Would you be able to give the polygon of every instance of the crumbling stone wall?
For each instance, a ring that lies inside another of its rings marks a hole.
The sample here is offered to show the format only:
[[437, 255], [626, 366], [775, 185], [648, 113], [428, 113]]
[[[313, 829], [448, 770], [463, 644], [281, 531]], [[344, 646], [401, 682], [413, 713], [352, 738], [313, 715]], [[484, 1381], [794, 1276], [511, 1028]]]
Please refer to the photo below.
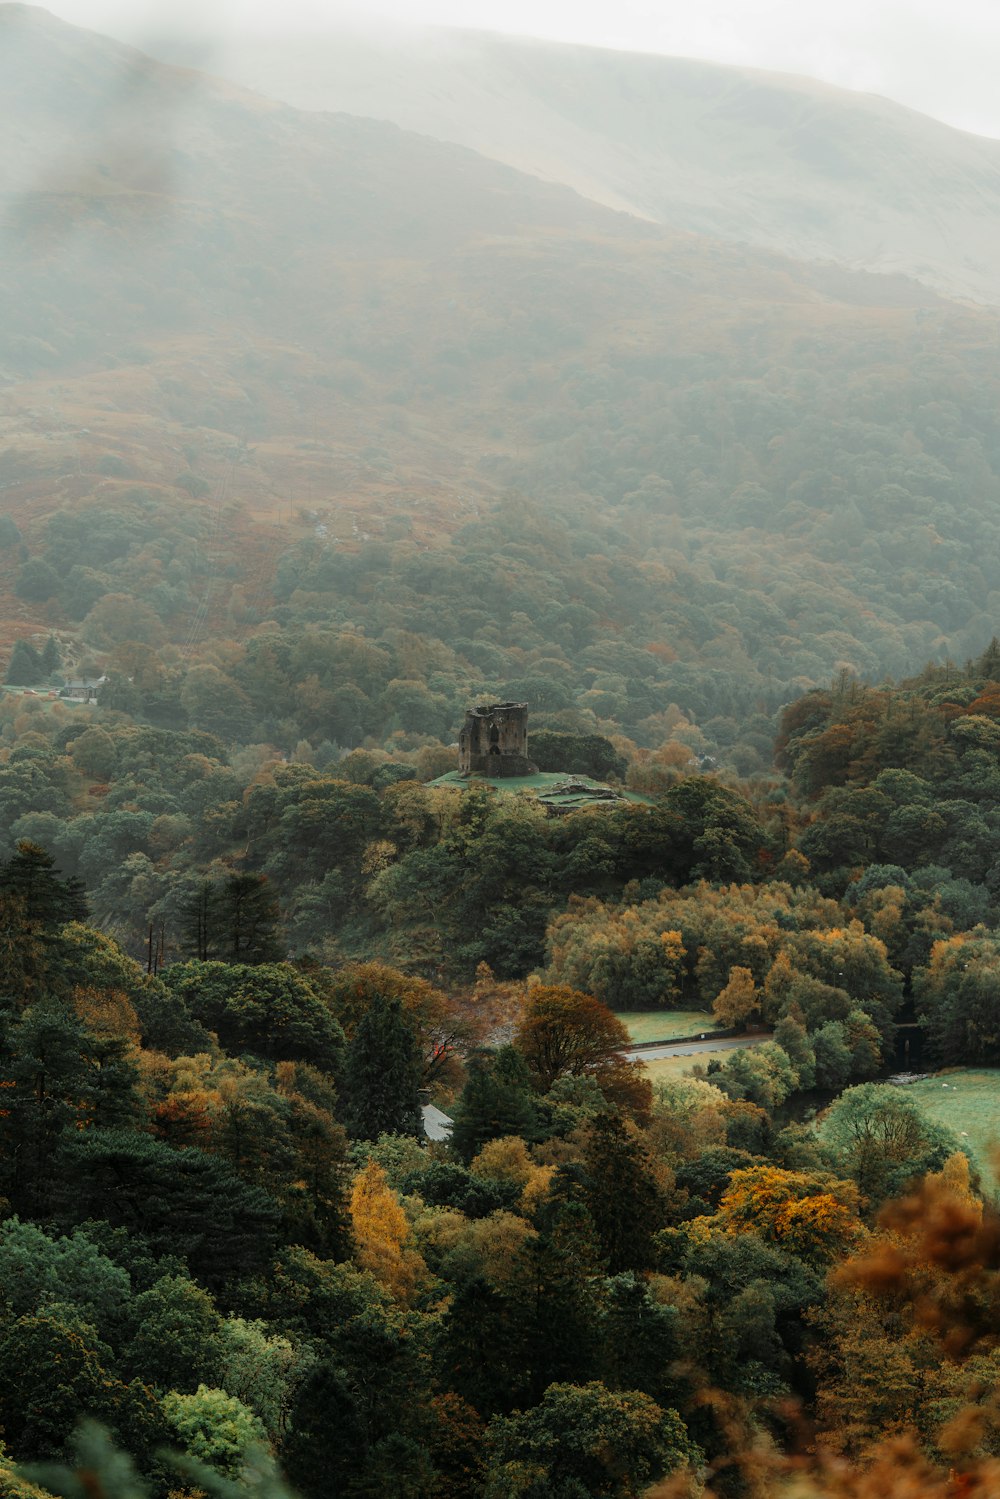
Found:
[[462, 775], [475, 774], [497, 777], [516, 777], [536, 774], [538, 769], [527, 756], [527, 704], [501, 703], [480, 706], [468, 711], [459, 738], [459, 770]]

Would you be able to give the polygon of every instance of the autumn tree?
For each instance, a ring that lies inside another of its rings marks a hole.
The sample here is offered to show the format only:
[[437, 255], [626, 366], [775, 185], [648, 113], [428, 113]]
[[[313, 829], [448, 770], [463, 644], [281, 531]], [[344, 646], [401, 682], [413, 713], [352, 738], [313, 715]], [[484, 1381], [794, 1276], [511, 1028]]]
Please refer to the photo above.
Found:
[[538, 986], [530, 990], [514, 1044], [523, 1056], [539, 1088], [546, 1093], [559, 1078], [567, 1076], [588, 1076], [593, 1078], [608, 1099], [640, 1115], [648, 1114], [652, 1091], [640, 1064], [627, 1061], [621, 1054], [631, 1044], [627, 1030], [605, 1005], [590, 995], [562, 986]]
[[324, 994], [348, 1035], [352, 1036], [369, 1006], [377, 998], [398, 1000], [403, 1014], [415, 1033], [421, 1059], [421, 1080], [426, 1087], [448, 1078], [456, 1080], [461, 1076], [459, 1051], [473, 1039], [475, 1028], [466, 1008], [425, 979], [402, 973], [381, 963], [371, 962], [360, 964], [347, 964], [324, 981]]
[[707, 1231], [729, 1234], [752, 1233], [773, 1244], [808, 1261], [819, 1264], [836, 1261], [862, 1237], [856, 1187], [828, 1174], [789, 1171], [770, 1166], [752, 1166], [733, 1170], [713, 1218], [696, 1220]]
[[936, 942], [932, 947], [928, 964], [914, 974], [914, 990], [930, 1044], [936, 1058], [945, 1065], [994, 1065], [1000, 1057], [1000, 946], [993, 937], [980, 931], [970, 936], [962, 935]]
[[413, 1248], [411, 1230], [396, 1196], [389, 1187], [383, 1170], [376, 1162], [370, 1161], [355, 1179], [351, 1194], [350, 1211], [357, 1263], [372, 1273], [401, 1302], [408, 1303], [426, 1274], [426, 1267], [419, 1253]]
[[760, 1004], [751, 970], [745, 967], [736, 966], [730, 969], [728, 982], [713, 1001], [713, 1013], [717, 1022], [725, 1027], [734, 1028], [742, 1027], [759, 1013]]

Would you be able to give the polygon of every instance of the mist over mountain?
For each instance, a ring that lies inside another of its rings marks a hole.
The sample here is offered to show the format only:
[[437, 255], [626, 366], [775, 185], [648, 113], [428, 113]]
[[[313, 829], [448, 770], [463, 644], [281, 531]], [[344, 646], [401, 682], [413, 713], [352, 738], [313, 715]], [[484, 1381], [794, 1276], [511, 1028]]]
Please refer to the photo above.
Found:
[[[990, 634], [1000, 583], [1000, 338], [995, 314], [947, 302], [914, 280], [845, 271], [670, 228], [610, 209], [472, 151], [375, 120], [299, 111], [191, 71], [169, 67], [25, 6], [0, 7], [0, 371], [0, 484], [22, 543], [0, 556], [0, 640], [58, 627], [81, 656], [115, 650], [137, 621], [100, 611], [102, 594], [142, 602], [143, 634], [171, 656], [176, 673], [210, 653], [217, 669], [235, 671], [261, 630], [362, 630], [378, 641], [421, 640], [434, 657], [429, 701], [403, 714], [388, 682], [430, 672], [402, 659], [338, 729], [347, 742], [414, 728], [449, 739], [470, 696], [517, 690], [565, 729], [625, 733], [654, 745], [677, 710], [710, 725], [708, 743], [732, 746], [740, 715], [764, 713], [843, 668], [871, 676], [975, 651]], [[294, 695], [281, 716], [264, 699], [238, 733], [285, 741], [320, 731]], [[90, 530], [87, 556], [61, 538]], [[768, 754], [765, 728], [747, 763]]]
[[1000, 142], [969, 135], [876, 96], [853, 93], [808, 79], [703, 62], [475, 33], [412, 31], [395, 36], [345, 32], [339, 36], [259, 43], [232, 39], [210, 60], [213, 69], [303, 109], [339, 111], [391, 121], [409, 130], [465, 146], [607, 205], [665, 225], [862, 269], [909, 274], [949, 294], [994, 303], [1000, 298]]

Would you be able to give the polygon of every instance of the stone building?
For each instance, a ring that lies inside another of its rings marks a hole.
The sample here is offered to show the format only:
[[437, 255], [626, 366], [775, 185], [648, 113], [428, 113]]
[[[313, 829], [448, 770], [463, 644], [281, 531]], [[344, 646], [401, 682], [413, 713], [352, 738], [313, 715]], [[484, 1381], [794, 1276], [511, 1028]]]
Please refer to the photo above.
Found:
[[478, 774], [491, 777], [519, 777], [537, 774], [537, 767], [527, 757], [527, 704], [501, 703], [476, 707], [468, 711], [459, 738], [459, 771], [461, 775]]

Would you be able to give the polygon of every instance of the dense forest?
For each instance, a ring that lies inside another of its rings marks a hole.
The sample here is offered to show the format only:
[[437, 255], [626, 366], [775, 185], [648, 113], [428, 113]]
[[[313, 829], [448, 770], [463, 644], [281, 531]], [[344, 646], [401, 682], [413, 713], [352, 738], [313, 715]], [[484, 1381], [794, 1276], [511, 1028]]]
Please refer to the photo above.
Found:
[[[11, 1496], [72, 1492], [74, 1464], [95, 1465], [109, 1496], [248, 1492], [335, 1495], [632, 1496], [664, 1478], [681, 1494], [755, 1495], [782, 1481], [780, 1452], [792, 1453], [820, 1492], [840, 1492], [834, 1460], [934, 1482], [951, 1466], [988, 1485], [1000, 1447], [993, 1412], [996, 1296], [990, 1188], [967, 1144], [887, 1082], [899, 1026], [919, 1019], [930, 1061], [1000, 1064], [999, 956], [988, 788], [1000, 754], [1000, 646], [973, 662], [873, 689], [844, 678], [786, 708], [777, 745], [783, 776], [748, 784], [667, 764], [650, 801], [553, 816], [524, 794], [422, 785], [405, 759], [359, 750], [329, 765], [227, 756], [219, 740], [135, 722], [119, 708], [27, 708], [3, 773], [5, 798], [29, 798], [1, 872], [2, 952], [0, 1331], [8, 1366], [31, 1371], [0, 1394], [10, 1459], [30, 1467], [3, 1479]], [[764, 1026], [771, 1039], [652, 1086], [612, 1008], [699, 1008], [728, 1026]], [[448, 1108], [451, 1136], [428, 1143], [420, 1111], [428, 1098]], [[551, 734], [547, 753], [600, 755], [601, 743]], [[76, 1432], [82, 1410], [101, 1424]]]

